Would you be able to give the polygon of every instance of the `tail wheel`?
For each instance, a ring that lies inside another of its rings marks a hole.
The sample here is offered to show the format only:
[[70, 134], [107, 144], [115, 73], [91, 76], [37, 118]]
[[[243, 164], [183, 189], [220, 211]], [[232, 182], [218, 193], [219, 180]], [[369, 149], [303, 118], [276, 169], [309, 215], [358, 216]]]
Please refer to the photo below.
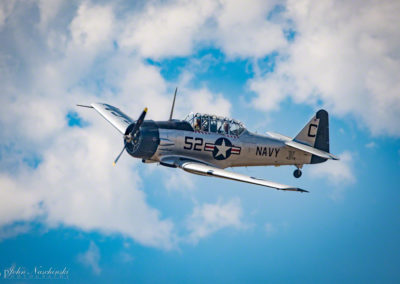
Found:
[[296, 169], [293, 173], [294, 177], [296, 178], [300, 178], [302, 174], [302, 171], [300, 169]]

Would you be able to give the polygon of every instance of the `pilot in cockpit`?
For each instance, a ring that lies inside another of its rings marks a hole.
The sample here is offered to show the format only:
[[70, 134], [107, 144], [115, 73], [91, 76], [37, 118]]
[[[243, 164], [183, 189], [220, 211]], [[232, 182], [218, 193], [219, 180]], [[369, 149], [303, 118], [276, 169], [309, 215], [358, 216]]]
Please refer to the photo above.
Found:
[[196, 130], [200, 130], [201, 125], [201, 121], [200, 117], [196, 117], [195, 119], [194, 128]]
[[203, 121], [201, 129], [203, 131], [209, 131], [209, 124], [208, 119], [204, 119], [204, 118], [203, 116]]
[[224, 124], [224, 133], [227, 134], [229, 133], [229, 125], [228, 121], [225, 121]]

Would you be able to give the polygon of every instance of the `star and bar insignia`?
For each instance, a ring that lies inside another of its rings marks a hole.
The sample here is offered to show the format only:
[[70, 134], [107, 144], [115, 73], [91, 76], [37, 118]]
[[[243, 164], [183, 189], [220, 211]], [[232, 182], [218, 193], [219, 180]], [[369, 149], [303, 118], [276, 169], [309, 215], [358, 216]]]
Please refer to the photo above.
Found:
[[211, 151], [213, 156], [216, 160], [223, 160], [229, 158], [231, 154], [239, 155], [241, 151], [241, 147], [234, 146], [227, 138], [220, 138], [216, 140], [214, 144], [210, 143], [206, 143], [205, 146], [204, 150], [207, 151]]

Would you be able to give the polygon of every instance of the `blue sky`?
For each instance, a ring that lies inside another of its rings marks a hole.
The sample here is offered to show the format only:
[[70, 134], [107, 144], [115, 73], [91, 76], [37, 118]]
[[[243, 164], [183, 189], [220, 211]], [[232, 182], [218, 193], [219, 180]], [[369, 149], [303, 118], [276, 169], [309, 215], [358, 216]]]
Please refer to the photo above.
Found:
[[[397, 179], [400, 173], [400, 90], [399, 30], [392, 28], [399, 26], [400, 5], [396, 2], [362, 3], [292, 1], [167, 1], [139, 2], [134, 5], [120, 1], [112, 4], [101, 1], [61, 1], [4, 2], [0, 3], [0, 107], [0, 280], [13, 282], [3, 278], [5, 270], [13, 266], [33, 271], [34, 267], [68, 269], [69, 279], [60, 282], [87, 283], [136, 283], [185, 282], [254, 283], [367, 282], [393, 283], [399, 281], [400, 193]], [[122, 156], [117, 167], [111, 167], [123, 144], [120, 134], [92, 110], [76, 109], [75, 104], [103, 101], [117, 106], [134, 118], [145, 106], [149, 107], [149, 118], [161, 120], [168, 118], [173, 92], [177, 85], [178, 91], [175, 116], [182, 119], [189, 111], [204, 111], [231, 116], [244, 122], [250, 130], [262, 133], [270, 130], [294, 137], [319, 108], [324, 108], [330, 113], [330, 138], [331, 152], [342, 157], [340, 161], [304, 167], [301, 179], [293, 178], [293, 167], [265, 167], [234, 169], [239, 172], [307, 189], [309, 194], [282, 192], [230, 181], [193, 176], [175, 169], [143, 164], [127, 155]]]

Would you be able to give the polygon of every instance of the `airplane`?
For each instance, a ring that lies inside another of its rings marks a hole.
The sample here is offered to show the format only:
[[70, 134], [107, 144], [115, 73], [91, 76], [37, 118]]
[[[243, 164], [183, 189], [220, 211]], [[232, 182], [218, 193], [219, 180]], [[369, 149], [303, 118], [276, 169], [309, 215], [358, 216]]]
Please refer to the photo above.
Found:
[[78, 104], [77, 106], [94, 109], [122, 134], [124, 145], [122, 150], [115, 160], [114, 166], [125, 151], [134, 158], [142, 159], [142, 163], [157, 163], [163, 166], [181, 169], [192, 174], [215, 177], [248, 183], [286, 191], [308, 192], [307, 190], [245, 175], [235, 172], [227, 171], [226, 168], [233, 167], [294, 165], [296, 169], [293, 174], [298, 179], [302, 174], [301, 168], [306, 164], [316, 164], [331, 160], [338, 160], [338, 158], [329, 152], [329, 131], [328, 112], [322, 109], [318, 111], [297, 135], [293, 138], [278, 133], [268, 132], [264, 135], [257, 134], [248, 130], [240, 121], [226, 117], [200, 113], [190, 113], [184, 120], [173, 119], [173, 115], [177, 90], [175, 89], [169, 120], [163, 121], [144, 120], [148, 110], [147, 106], [136, 121], [124, 113], [118, 108], [105, 103], [93, 103], [89, 105]]

